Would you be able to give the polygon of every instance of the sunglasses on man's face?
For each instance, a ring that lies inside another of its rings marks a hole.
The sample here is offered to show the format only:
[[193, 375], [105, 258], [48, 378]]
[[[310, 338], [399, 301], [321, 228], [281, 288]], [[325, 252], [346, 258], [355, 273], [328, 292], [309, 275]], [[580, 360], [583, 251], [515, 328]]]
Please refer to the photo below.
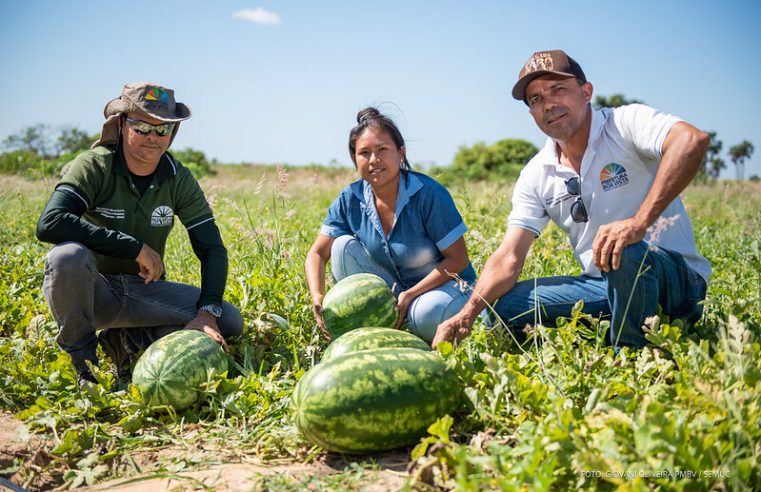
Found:
[[569, 179], [565, 182], [567, 188], [567, 192], [572, 196], [576, 196], [576, 200], [571, 204], [570, 213], [574, 222], [579, 223], [583, 223], [588, 221], [588, 214], [581, 197], [581, 190], [580, 179], [577, 175]]
[[143, 121], [126, 117], [126, 120], [134, 131], [140, 135], [147, 136], [153, 131], [160, 137], [163, 137], [170, 134], [173, 130], [175, 125], [174, 123], [165, 123], [157, 125], [153, 125]]

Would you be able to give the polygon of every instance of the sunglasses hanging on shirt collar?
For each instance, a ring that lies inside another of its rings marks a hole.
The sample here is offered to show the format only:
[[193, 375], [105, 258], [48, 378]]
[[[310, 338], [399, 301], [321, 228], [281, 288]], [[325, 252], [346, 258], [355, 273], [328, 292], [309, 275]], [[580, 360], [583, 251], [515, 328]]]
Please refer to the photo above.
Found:
[[575, 201], [571, 204], [570, 213], [574, 222], [579, 223], [585, 223], [589, 219], [587, 211], [581, 197], [581, 185], [579, 176], [575, 176], [565, 181], [568, 194], [576, 197]]

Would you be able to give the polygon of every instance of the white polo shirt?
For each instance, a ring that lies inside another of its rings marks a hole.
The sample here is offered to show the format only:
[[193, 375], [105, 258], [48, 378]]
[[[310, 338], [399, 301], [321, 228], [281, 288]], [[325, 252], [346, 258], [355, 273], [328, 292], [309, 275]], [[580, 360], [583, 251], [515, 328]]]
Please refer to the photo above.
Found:
[[[538, 236], [550, 219], [569, 235], [575, 258], [581, 264], [584, 274], [597, 277], [602, 276], [594, 263], [592, 245], [599, 226], [632, 217], [638, 210], [653, 183], [660, 161], [663, 143], [672, 126], [680, 119], [640, 104], [635, 104], [611, 109], [593, 110], [589, 141], [581, 163], [581, 196], [589, 216], [587, 223], [574, 223], [569, 211], [576, 197], [568, 194], [565, 181], [577, 175], [573, 170], [560, 164], [555, 142], [549, 138], [544, 146], [523, 169], [515, 186], [512, 199], [512, 210], [508, 219], [508, 227], [521, 227], [532, 231]], [[660, 219], [665, 228], [656, 234], [647, 234], [645, 239], [659, 246], [681, 254], [688, 265], [707, 281], [712, 273], [710, 263], [698, 253], [691, 223], [681, 199], [677, 197], [663, 212]]]

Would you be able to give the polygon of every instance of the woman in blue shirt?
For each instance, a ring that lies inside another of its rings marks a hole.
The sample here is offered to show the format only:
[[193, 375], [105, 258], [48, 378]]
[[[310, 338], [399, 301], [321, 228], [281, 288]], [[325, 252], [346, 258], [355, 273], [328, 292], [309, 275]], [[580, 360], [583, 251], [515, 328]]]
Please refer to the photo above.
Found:
[[431, 177], [412, 171], [406, 156], [404, 139], [393, 121], [374, 108], [365, 108], [357, 114], [358, 125], [350, 131], [349, 146], [350, 154], [361, 178], [345, 188], [330, 207], [319, 234], [308, 253], [305, 266], [307, 279], [317, 324], [327, 336], [322, 319], [322, 303], [325, 292], [325, 271], [327, 261], [332, 258], [332, 271], [336, 280], [361, 272], [373, 273], [384, 279], [398, 299], [396, 308], [400, 315], [397, 327], [405, 323], [411, 332], [430, 343], [439, 324], [458, 312], [467, 300], [469, 289], [449, 274], [458, 274], [461, 280], [472, 286], [475, 282], [475, 273], [469, 259], [463, 235], [467, 229], [448, 191]]

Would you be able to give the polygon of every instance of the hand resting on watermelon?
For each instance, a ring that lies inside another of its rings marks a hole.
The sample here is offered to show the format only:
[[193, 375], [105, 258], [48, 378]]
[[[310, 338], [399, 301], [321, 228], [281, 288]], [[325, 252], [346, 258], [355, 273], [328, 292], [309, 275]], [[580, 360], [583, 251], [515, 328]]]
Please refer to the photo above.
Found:
[[158, 281], [164, 273], [164, 268], [162, 258], [158, 253], [145, 243], [143, 244], [140, 252], [135, 260], [139, 265], [140, 269], [139, 276], [144, 279], [146, 284]]
[[185, 329], [190, 329], [204, 332], [205, 333], [222, 347], [225, 352], [229, 352], [229, 348], [224, 338], [221, 334], [217, 325], [216, 318], [210, 313], [206, 311], [199, 311], [196, 317], [185, 326]]

